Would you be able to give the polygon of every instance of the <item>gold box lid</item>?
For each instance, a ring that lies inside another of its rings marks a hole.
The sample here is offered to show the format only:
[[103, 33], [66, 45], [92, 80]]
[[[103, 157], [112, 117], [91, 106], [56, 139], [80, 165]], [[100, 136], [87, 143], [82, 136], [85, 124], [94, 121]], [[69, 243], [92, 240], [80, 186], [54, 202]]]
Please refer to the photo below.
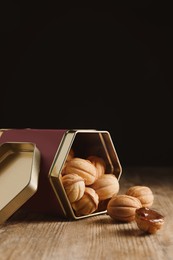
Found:
[[38, 182], [40, 167], [40, 152], [34, 143], [17, 142], [8, 142], [0, 145], [0, 223], [4, 222], [15, 212], [30, 198], [34, 195], [37, 190], [38, 186]]

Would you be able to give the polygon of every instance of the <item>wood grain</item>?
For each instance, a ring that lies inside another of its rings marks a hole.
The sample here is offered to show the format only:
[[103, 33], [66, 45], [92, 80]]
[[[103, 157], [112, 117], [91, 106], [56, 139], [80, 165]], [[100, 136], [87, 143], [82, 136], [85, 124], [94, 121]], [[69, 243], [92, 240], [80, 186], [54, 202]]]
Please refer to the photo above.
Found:
[[120, 180], [120, 193], [124, 193], [131, 185], [148, 185], [152, 190], [155, 197], [153, 207], [165, 215], [165, 223], [162, 229], [155, 234], [149, 235], [143, 233], [137, 227], [136, 222], [126, 223], [118, 223], [114, 221], [106, 214], [72, 221], [56, 219], [49, 217], [32, 214], [28, 214], [18, 211], [5, 223], [0, 226], [0, 259], [3, 260], [52, 260], [56, 259], [67, 260], [76, 259], [89, 260], [101, 260], [122, 259], [137, 260], [141, 259], [156, 260], [167, 260], [172, 259], [173, 247], [173, 168], [154, 168], [146, 167], [140, 168], [130, 167], [123, 170], [122, 176]]

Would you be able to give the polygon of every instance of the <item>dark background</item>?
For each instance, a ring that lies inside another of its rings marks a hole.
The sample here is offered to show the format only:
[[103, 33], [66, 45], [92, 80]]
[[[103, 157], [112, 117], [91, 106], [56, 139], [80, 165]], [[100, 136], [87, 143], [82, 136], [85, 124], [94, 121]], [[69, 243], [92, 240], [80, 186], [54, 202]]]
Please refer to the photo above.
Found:
[[8, 16], [5, 16], [1, 25], [1, 30], [3, 41], [3, 64], [2, 77], [5, 76], [5, 81], [1, 86], [1, 107], [0, 128], [55, 128], [59, 129], [80, 128], [106, 130], [110, 132], [122, 165], [136, 165], [168, 166], [173, 165], [172, 111], [173, 107], [172, 100], [172, 56], [173, 40], [172, 15], [169, 9], [158, 8], [146, 2], [145, 6], [122, 8], [84, 8], [74, 7], [64, 8], [49, 4], [28, 7], [23, 10], [19, 5], [14, 4], [8, 7]]

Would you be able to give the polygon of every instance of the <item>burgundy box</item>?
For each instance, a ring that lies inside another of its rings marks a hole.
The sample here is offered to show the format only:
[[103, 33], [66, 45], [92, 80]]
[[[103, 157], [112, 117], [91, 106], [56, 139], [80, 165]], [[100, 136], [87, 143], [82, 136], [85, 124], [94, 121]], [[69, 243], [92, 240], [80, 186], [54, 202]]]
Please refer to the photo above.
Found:
[[[118, 157], [109, 132], [87, 129], [68, 130], [66, 129], [8, 129], [4, 130], [1, 130], [0, 141], [0, 149], [4, 147], [5, 144], [12, 144], [11, 147], [16, 147], [16, 144], [23, 148], [22, 152], [25, 152], [25, 146], [27, 143], [34, 144], [40, 153], [40, 157], [37, 157], [39, 166], [37, 169], [38, 173], [38, 178], [34, 176], [32, 185], [33, 194], [27, 195], [24, 201], [19, 200], [15, 204], [15, 196], [12, 203], [13, 210], [7, 213], [3, 213], [3, 207], [0, 202], [0, 210], [3, 220], [7, 219], [19, 208], [28, 212], [34, 212], [42, 214], [47, 214], [51, 216], [56, 216], [59, 218], [78, 219], [98, 214], [102, 214], [106, 212], [106, 210], [98, 211], [88, 215], [77, 217], [73, 210], [62, 185], [60, 176], [65, 163], [71, 149], [73, 149], [76, 157], [87, 158], [87, 156], [94, 154], [104, 159], [106, 163], [107, 171], [115, 175], [119, 181], [122, 171], [122, 169]], [[8, 162], [4, 158], [9, 156], [8, 152], [2, 152], [0, 155], [3, 163]], [[3, 169], [4, 178], [8, 173], [4, 167]], [[16, 182], [13, 183], [14, 186], [21, 180], [16, 178]], [[25, 165], [22, 165], [22, 172], [24, 169]], [[10, 203], [8, 207], [10, 210]], [[0, 171], [1, 169], [1, 163], [0, 164]]]

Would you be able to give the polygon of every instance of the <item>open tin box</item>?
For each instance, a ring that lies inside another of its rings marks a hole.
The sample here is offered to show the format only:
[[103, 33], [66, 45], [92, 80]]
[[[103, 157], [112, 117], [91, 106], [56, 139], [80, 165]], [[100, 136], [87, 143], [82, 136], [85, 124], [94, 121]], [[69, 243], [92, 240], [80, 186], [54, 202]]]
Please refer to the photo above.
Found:
[[[1, 131], [0, 144], [0, 223], [9, 218], [18, 208], [28, 212], [35, 212], [56, 216], [59, 218], [74, 219], [79, 219], [96, 215], [106, 213], [106, 210], [100, 210], [88, 215], [80, 216], [76, 216], [64, 188], [61, 180], [63, 167], [72, 148], [76, 157], [85, 158], [91, 155], [95, 155], [104, 159], [106, 166], [106, 171], [115, 175], [119, 181], [122, 171], [121, 165], [110, 135], [108, 131], [104, 131], [85, 129], [70, 130], [62, 129], [10, 129]], [[15, 154], [15, 152], [25, 158], [23, 160]], [[10, 173], [6, 168], [10, 168]], [[9, 157], [12, 155], [13, 159]]]

